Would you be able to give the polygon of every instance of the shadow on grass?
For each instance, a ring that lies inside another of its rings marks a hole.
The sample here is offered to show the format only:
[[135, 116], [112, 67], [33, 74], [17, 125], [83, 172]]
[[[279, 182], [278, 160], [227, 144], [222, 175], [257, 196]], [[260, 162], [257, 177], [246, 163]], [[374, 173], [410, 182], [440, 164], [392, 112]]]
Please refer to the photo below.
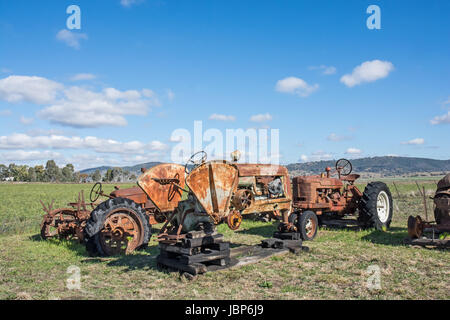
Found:
[[355, 226], [349, 225], [350, 226], [336, 225], [323, 225], [319, 227], [320, 229], [337, 231], [342, 230], [358, 232], [363, 230], [365, 229], [359, 226]]
[[[105, 257], [88, 257], [81, 262], [86, 263], [106, 263], [107, 266], [116, 267], [127, 267], [124, 269], [120, 272], [127, 272], [135, 270], [145, 270], [152, 269], [157, 270], [156, 263], [156, 258], [159, 253], [158, 245], [154, 244], [144, 249], [138, 250], [128, 255], [120, 255]], [[87, 252], [85, 252], [85, 256], [88, 256]]]
[[75, 239], [69, 239], [71, 240], [53, 238], [43, 240], [39, 233], [34, 235], [30, 236], [28, 239], [35, 242], [39, 242], [53, 244], [59, 246], [63, 246], [68, 249], [74, 252], [79, 256], [87, 256], [87, 253], [85, 249], [85, 246], [77, 240]]
[[405, 246], [404, 240], [408, 237], [408, 233], [406, 228], [392, 227], [388, 231], [384, 231], [374, 230], [369, 234], [362, 237], [361, 239], [368, 241], [372, 243], [379, 244], [395, 246]]
[[273, 237], [273, 233], [278, 230], [277, 229], [277, 224], [268, 224], [268, 225], [257, 227], [252, 227], [248, 229], [245, 229], [236, 231], [236, 233], [240, 234], [244, 234], [257, 235], [262, 236], [266, 238], [270, 238]]
[[[71, 240], [55, 239], [49, 239], [45, 240], [41, 238], [40, 234], [29, 236], [29, 240], [37, 242], [53, 244], [57, 246], [60, 246], [75, 252], [79, 256], [83, 258], [80, 262], [90, 264], [102, 264], [106, 263], [107, 266], [114, 267], [126, 267], [119, 272], [128, 272], [136, 270], [153, 270], [165, 273], [170, 271], [167, 270], [162, 270], [157, 267], [156, 257], [159, 255], [159, 247], [157, 243], [153, 242], [144, 249], [138, 250], [128, 255], [120, 255], [105, 257], [97, 257], [95, 256], [91, 257], [86, 250], [85, 246], [75, 239]], [[255, 234], [261, 235], [268, 232], [271, 235], [274, 229], [271, 225], [266, 227], [255, 228], [259, 230]], [[248, 247], [244, 244], [234, 243], [230, 243], [230, 248]], [[172, 272], [176, 270], [169, 270]], [[267, 230], [264, 228], [270, 228]]]

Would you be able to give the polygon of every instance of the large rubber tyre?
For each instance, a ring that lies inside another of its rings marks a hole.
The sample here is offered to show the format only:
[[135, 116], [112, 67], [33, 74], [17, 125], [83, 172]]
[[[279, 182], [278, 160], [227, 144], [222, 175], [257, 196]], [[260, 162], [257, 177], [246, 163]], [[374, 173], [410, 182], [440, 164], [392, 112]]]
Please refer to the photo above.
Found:
[[392, 220], [393, 210], [393, 204], [391, 192], [386, 184], [382, 182], [371, 182], [366, 187], [363, 193], [359, 206], [359, 215], [358, 219], [364, 226], [369, 228], [373, 227], [380, 231], [389, 228]]
[[297, 229], [300, 234], [301, 238], [305, 241], [309, 241], [314, 239], [317, 233], [318, 227], [318, 218], [316, 214], [312, 211], [306, 211], [302, 213], [292, 213], [289, 217], [289, 222], [290, 222], [296, 225]]
[[90, 256], [108, 256], [107, 252], [102, 248], [100, 231], [104, 228], [104, 224], [111, 212], [120, 212], [126, 214], [131, 217], [132, 216], [134, 222], [136, 222], [140, 231], [140, 240], [137, 245], [136, 250], [145, 248], [150, 240], [151, 234], [151, 226], [142, 207], [133, 201], [129, 199], [119, 197], [107, 200], [100, 204], [93, 210], [84, 230], [86, 248]]

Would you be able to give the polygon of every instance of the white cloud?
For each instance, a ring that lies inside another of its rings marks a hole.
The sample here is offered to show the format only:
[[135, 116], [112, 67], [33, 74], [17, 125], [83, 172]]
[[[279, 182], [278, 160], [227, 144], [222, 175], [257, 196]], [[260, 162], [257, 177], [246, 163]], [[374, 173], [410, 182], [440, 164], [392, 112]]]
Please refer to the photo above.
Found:
[[170, 143], [171, 142], [177, 143], [185, 141], [188, 138], [180, 135], [177, 136], [171, 136], [169, 139]]
[[335, 67], [331, 66], [330, 67], [326, 67], [323, 71], [322, 73], [325, 75], [331, 75], [336, 73], [337, 69]]
[[275, 89], [279, 92], [293, 94], [295, 94], [301, 97], [306, 97], [308, 96], [319, 88], [319, 84], [310, 85], [302, 79], [295, 77], [288, 77], [281, 80], [277, 81]]
[[447, 114], [445, 114], [441, 116], [437, 116], [433, 118], [430, 122], [432, 125], [443, 124], [450, 124], [450, 111], [448, 111]]
[[26, 134], [31, 136], [48, 135], [60, 135], [64, 134], [63, 130], [59, 129], [48, 129], [34, 128], [29, 130], [28, 131], [27, 129]]
[[162, 151], [167, 150], [168, 146], [165, 144], [159, 141], [155, 141], [157, 140], [150, 142], [150, 149], [154, 151]]
[[352, 138], [347, 136], [342, 136], [338, 135], [335, 133], [331, 133], [327, 138], [327, 140], [331, 141], [336, 142], [342, 141], [349, 140]]
[[89, 136], [85, 137], [73, 136], [71, 137], [59, 135], [44, 135], [36, 136], [20, 133], [16, 133], [8, 136], [0, 136], [0, 149], [7, 149], [11, 150], [20, 149], [88, 149], [100, 153], [125, 154], [144, 154], [150, 151], [164, 151], [168, 149], [167, 145], [159, 141], [155, 140], [148, 143], [137, 141], [122, 142], [111, 139], [106, 139]]
[[62, 29], [57, 33], [56, 38], [58, 40], [63, 42], [67, 45], [73, 48], [78, 49], [80, 48], [80, 40], [84, 39], [88, 39], [87, 35], [83, 33], [77, 33], [66, 29]]
[[388, 61], [373, 60], [364, 62], [360, 65], [354, 68], [351, 74], [346, 74], [341, 77], [340, 81], [348, 87], [352, 87], [360, 84], [366, 82], [371, 82], [387, 77], [394, 68], [393, 64]]
[[312, 70], [321, 70], [321, 73], [324, 75], [330, 75], [335, 74], [337, 70], [336, 67], [332, 66], [321, 65], [319, 66], [310, 66], [309, 69]]
[[272, 116], [268, 113], [264, 114], [259, 114], [251, 116], [250, 121], [255, 122], [264, 122], [272, 120]]
[[139, 4], [143, 2], [143, 0], [120, 0], [120, 4], [124, 7], [131, 7], [133, 5]]
[[25, 125], [29, 125], [29, 124], [33, 123], [34, 119], [32, 118], [27, 118], [23, 116], [20, 117], [20, 122]]
[[402, 142], [401, 143], [401, 144], [410, 145], [420, 145], [424, 144], [425, 140], [422, 138], [416, 138], [408, 141]]
[[78, 81], [91, 80], [95, 79], [97, 77], [93, 74], [87, 73], [80, 73], [71, 77], [70, 80], [74, 81]]
[[63, 87], [61, 84], [41, 77], [33, 76], [23, 76], [13, 75], [2, 79], [0, 79], [0, 99], [13, 103], [25, 101], [37, 104], [42, 104], [49, 103], [55, 100], [57, 94]]
[[12, 111], [8, 109], [2, 109], [4, 110], [0, 110], [0, 116], [8, 116], [12, 114]]
[[62, 125], [77, 127], [123, 126], [127, 125], [127, 122], [123, 115], [146, 115], [150, 106], [159, 106], [160, 104], [157, 98], [150, 98], [153, 94], [152, 90], [145, 89], [141, 91], [132, 90], [122, 91], [112, 88], [107, 88], [100, 92], [95, 92], [79, 87], [71, 87], [64, 90], [64, 98], [45, 108], [38, 113], [40, 117]]
[[355, 155], [361, 154], [363, 152], [359, 149], [355, 148], [349, 148], [346, 150], [346, 154], [350, 154]]
[[149, 89], [120, 91], [114, 88], [106, 88], [101, 91], [95, 91], [76, 86], [66, 87], [62, 84], [41, 77], [31, 76], [10, 76], [0, 80], [0, 99], [10, 102], [30, 102], [47, 106], [38, 112], [38, 116], [49, 121], [63, 125], [77, 127], [123, 126], [127, 124], [124, 115], [146, 115], [151, 106], [162, 106], [155, 93]]
[[210, 120], [227, 121], [234, 121], [236, 120], [235, 116], [229, 115], [218, 114], [214, 113], [209, 118]]
[[61, 154], [56, 152], [46, 151], [31, 151], [17, 150], [15, 151], [1, 153], [0, 156], [1, 159], [7, 161], [22, 161], [39, 160], [43, 160], [60, 158]]
[[175, 93], [170, 89], [168, 89], [167, 92], [167, 97], [169, 101], [173, 101], [175, 98]]
[[310, 162], [326, 160], [331, 160], [333, 157], [333, 155], [329, 153], [327, 153], [321, 150], [320, 150], [312, 153], [308, 156], [304, 154], [301, 155], [300, 158], [301, 161], [305, 162], [312, 161]]

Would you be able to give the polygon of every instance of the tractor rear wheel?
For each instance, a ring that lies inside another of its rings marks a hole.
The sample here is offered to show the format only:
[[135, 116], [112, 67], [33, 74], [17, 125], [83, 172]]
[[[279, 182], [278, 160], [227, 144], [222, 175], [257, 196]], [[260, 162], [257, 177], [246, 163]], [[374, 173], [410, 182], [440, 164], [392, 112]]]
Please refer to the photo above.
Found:
[[148, 220], [142, 207], [130, 199], [122, 198], [113, 198], [102, 203], [93, 210], [84, 230], [85, 235], [86, 249], [91, 256], [99, 255], [102, 256], [108, 256], [122, 254], [127, 254], [135, 250], [143, 248], [148, 245], [151, 235], [151, 228]]
[[389, 189], [385, 183], [381, 182], [371, 182], [366, 187], [360, 201], [359, 210], [359, 215], [358, 220], [366, 227], [374, 227], [378, 230], [384, 230], [390, 226], [392, 220], [393, 210], [393, 205], [392, 196]]

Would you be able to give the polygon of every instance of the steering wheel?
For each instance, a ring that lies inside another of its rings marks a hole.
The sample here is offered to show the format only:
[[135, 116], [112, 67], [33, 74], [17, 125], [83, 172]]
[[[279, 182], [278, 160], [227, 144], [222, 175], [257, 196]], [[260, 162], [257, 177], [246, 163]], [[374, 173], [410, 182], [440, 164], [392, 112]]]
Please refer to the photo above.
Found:
[[[177, 186], [176, 186], [172, 183], [171, 182], [169, 187], [168, 194], [168, 201], [171, 202], [177, 193], [181, 195], [181, 193], [179, 191]], [[179, 179], [179, 175], [177, 172], [173, 178], [174, 179]]]
[[102, 188], [102, 184], [100, 182], [96, 182], [98, 183], [95, 183], [90, 192], [90, 200], [91, 202], [95, 202], [100, 196], [103, 192]]
[[[200, 151], [195, 153], [189, 158], [189, 159], [185, 165], [185, 173], [188, 174], [194, 169], [206, 161], [207, 157], [207, 153], [204, 151]], [[188, 170], [188, 167], [191, 163], [193, 166], [194, 167], [190, 170]], [[198, 154], [199, 156], [201, 153], [201, 158], [197, 160], [196, 157], [198, 158]]]
[[336, 170], [341, 174], [339, 175], [345, 176], [349, 175], [352, 171], [352, 165], [350, 161], [346, 159], [339, 159], [336, 163], [335, 168], [336, 166]]

